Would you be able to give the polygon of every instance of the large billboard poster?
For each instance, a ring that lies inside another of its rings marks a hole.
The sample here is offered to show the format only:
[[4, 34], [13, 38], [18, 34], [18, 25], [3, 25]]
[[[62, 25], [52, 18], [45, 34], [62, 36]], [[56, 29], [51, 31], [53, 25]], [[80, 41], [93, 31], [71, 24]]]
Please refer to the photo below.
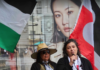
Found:
[[76, 21], [78, 17], [78, 14], [80, 9], [81, 3], [83, 1], [79, 0], [77, 1], [71, 0], [73, 1], [69, 0], [62, 0], [64, 1], [58, 0], [51, 0], [51, 7], [50, 5], [51, 9], [51, 10], [53, 14], [53, 19], [54, 27], [53, 36], [51, 40], [53, 43], [53, 45], [49, 45], [55, 47], [56, 47], [57, 51], [58, 52], [51, 56], [53, 59], [53, 60], [57, 62], [59, 59], [60, 58], [63, 56], [62, 52], [63, 46], [63, 42], [64, 44], [65, 40], [66, 42], [72, 32], [74, 28]]
[[[41, 43], [45, 43], [51, 48], [56, 48], [57, 50], [57, 52], [51, 55], [50, 58], [53, 61], [57, 63], [59, 59], [63, 57], [63, 50], [62, 52], [64, 42], [68, 40], [70, 36], [71, 33], [73, 32], [76, 25], [82, 8], [83, 0], [37, 0], [37, 3], [29, 20], [21, 35], [20, 39], [16, 47], [15, 52], [16, 53], [12, 54], [8, 52], [7, 51], [0, 48], [0, 69], [3, 70], [3, 69], [10, 70], [30, 70], [30, 69], [32, 65], [36, 60], [31, 58], [31, 54], [35, 52], [37, 52], [37, 45], [39, 45]], [[99, 21], [100, 15], [100, 1], [98, 0], [91, 0], [91, 5], [95, 15], [93, 18], [94, 19], [95, 19], [93, 23], [94, 23], [94, 28], [93, 32], [94, 40], [94, 59], [94, 64], [97, 69], [93, 69], [95, 70], [100, 69], [99, 62], [100, 64], [100, 50], [99, 52], [100, 46], [100, 19]], [[84, 55], [81, 56], [85, 57]], [[80, 27], [81, 29], [81, 26]], [[97, 60], [99, 61], [96, 61]]]

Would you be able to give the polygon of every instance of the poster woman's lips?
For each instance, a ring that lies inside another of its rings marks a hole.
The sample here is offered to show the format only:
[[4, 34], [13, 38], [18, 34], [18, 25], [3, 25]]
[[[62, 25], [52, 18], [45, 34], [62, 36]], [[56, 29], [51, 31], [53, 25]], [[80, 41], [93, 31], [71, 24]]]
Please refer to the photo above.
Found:
[[69, 32], [71, 28], [69, 27], [64, 27], [64, 31], [67, 32]]

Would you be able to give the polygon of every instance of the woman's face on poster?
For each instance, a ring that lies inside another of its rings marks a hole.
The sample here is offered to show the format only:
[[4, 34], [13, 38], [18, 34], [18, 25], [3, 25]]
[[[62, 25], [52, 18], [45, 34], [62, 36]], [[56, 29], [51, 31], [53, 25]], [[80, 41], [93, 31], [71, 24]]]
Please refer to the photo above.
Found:
[[68, 37], [71, 32], [72, 32], [77, 18], [79, 10], [79, 6], [78, 6], [70, 0], [55, 0], [53, 3], [53, 11], [56, 24], [57, 24], [57, 28], [59, 28], [62, 33], [67, 37]]

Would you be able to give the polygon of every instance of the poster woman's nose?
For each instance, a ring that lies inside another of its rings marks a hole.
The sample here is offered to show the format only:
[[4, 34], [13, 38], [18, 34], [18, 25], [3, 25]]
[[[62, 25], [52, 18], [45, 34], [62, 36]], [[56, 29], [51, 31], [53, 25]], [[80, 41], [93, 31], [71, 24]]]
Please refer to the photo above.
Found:
[[67, 15], [63, 15], [62, 21], [62, 25], [64, 25], [68, 24], [68, 16]]

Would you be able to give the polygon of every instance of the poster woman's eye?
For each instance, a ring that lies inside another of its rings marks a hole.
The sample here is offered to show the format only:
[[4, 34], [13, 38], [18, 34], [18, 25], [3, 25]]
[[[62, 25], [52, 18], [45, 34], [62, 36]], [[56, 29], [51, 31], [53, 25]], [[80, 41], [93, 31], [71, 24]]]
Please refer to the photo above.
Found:
[[73, 13], [73, 11], [68, 11], [67, 14], [69, 15]]
[[56, 14], [55, 17], [58, 18], [62, 16], [60, 14]]

